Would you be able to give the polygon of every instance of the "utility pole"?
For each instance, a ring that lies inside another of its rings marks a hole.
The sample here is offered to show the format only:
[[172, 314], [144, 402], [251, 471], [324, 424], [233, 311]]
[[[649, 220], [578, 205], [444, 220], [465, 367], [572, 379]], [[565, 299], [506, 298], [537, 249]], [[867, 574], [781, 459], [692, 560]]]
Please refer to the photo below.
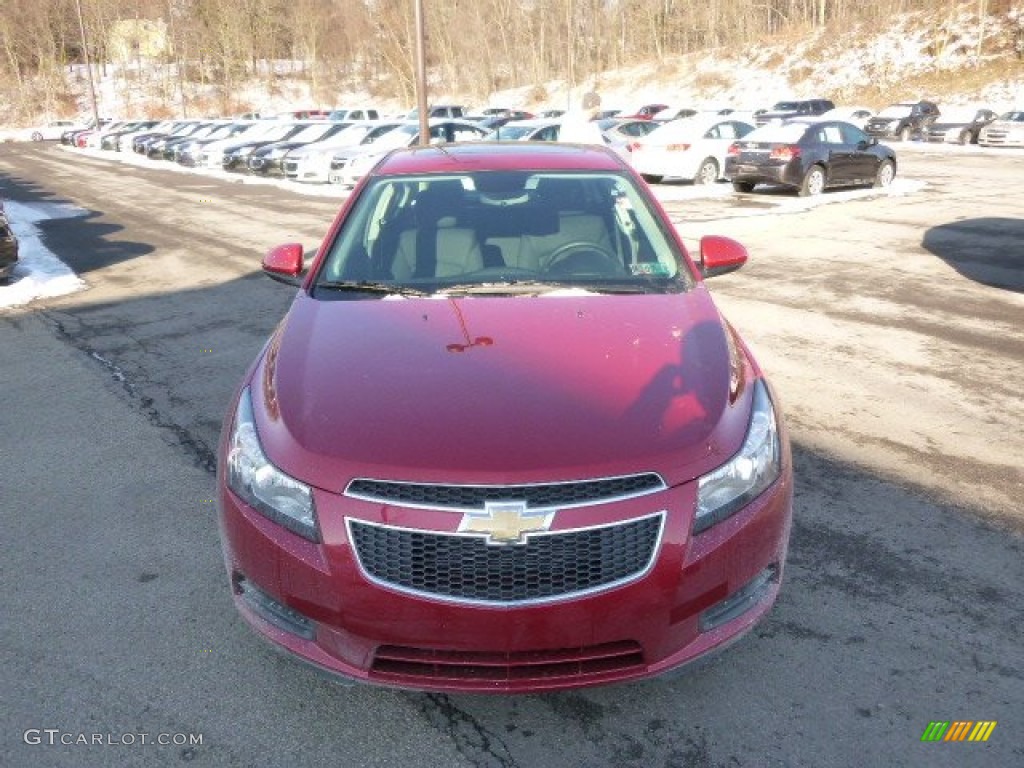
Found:
[[94, 124], [95, 129], [99, 131], [100, 125], [100, 121], [96, 93], [91, 61], [89, 54], [89, 49], [84, 22], [81, 4], [81, 0], [75, 0], [78, 21], [80, 29], [83, 51], [83, 56], [87, 70]]
[[425, 40], [423, 0], [414, 0], [415, 6], [416, 46], [416, 76], [417, 108], [419, 119], [419, 145], [426, 146], [430, 143], [426, 69], [426, 44]]
[[567, 0], [566, 7], [566, 33], [567, 77], [566, 112], [572, 111], [572, 91], [574, 83], [574, 47], [573, 24], [573, 0]]

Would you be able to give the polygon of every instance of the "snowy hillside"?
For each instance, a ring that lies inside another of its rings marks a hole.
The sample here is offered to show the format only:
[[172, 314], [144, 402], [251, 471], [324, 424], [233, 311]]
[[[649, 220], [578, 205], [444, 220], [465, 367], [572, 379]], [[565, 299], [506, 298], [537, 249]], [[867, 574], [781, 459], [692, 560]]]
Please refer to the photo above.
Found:
[[[1024, 103], [1024, 3], [1007, 14], [982, 20], [974, 12], [944, 10], [900, 16], [882, 33], [858, 28], [838, 32], [826, 28], [801, 37], [775, 38], [771, 44], [745, 50], [719, 49], [608, 72], [567, 89], [565, 81], [554, 81], [492, 94], [486, 105], [459, 93], [431, 92], [431, 102], [462, 102], [472, 108], [496, 105], [534, 110], [574, 105], [582, 92], [593, 89], [602, 93], [604, 106], [629, 110], [651, 101], [683, 106], [726, 105], [749, 110], [786, 98], [827, 97], [841, 104], [864, 105], [876, 109], [897, 100], [927, 98], [943, 105], [984, 104], [1000, 112]], [[183, 110], [191, 116], [216, 114], [214, 95], [190, 84], [184, 101], [168, 85], [177, 79], [168, 69], [125, 72], [109, 65], [97, 88], [100, 114], [122, 118], [147, 114], [156, 117], [180, 116]], [[332, 104], [313, 103], [301, 66], [288, 62], [275, 63], [276, 75], [236, 91], [236, 103], [245, 110], [273, 112], [289, 108], [325, 108], [372, 104], [392, 115], [404, 112], [412, 105], [373, 98], [364, 92], [339, 92]], [[81, 116], [91, 114], [88, 84], [82, 67], [71, 67], [68, 74]], [[26, 125], [2, 125], [5, 104], [0, 93], [0, 138], [23, 137]], [[33, 124], [75, 115], [39, 115]], [[270, 78], [276, 83], [272, 94], [264, 84]]]

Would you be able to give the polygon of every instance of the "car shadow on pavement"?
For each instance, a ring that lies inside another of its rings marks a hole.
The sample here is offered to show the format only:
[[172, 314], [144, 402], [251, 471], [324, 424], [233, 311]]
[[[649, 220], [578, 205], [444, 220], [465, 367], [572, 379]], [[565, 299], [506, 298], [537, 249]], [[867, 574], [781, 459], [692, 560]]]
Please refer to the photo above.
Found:
[[933, 227], [925, 232], [922, 242], [924, 248], [945, 261], [961, 275], [984, 285], [1024, 293], [1024, 219], [983, 217], [966, 219]]
[[60, 254], [66, 265], [79, 275], [133, 259], [155, 251], [153, 244], [118, 239], [117, 233], [124, 228], [119, 225], [105, 222], [105, 212], [80, 208], [70, 200], [53, 196], [37, 185], [14, 176], [0, 173], [0, 199], [22, 203], [31, 206], [43, 206], [54, 211], [64, 209], [61, 213], [50, 213], [35, 224], [47, 250]]

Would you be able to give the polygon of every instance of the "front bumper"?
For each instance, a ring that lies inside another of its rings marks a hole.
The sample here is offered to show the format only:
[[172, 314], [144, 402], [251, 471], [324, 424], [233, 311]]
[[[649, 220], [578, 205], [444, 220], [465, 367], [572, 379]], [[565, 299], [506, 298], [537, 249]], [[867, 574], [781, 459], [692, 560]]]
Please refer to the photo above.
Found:
[[314, 544], [281, 528], [242, 502], [220, 479], [218, 495], [222, 545], [237, 608], [249, 625], [276, 646], [328, 672], [357, 681], [411, 689], [445, 691], [532, 692], [579, 687], [654, 677], [704, 656], [745, 634], [769, 611], [778, 593], [793, 514], [791, 462], [786, 450], [783, 475], [766, 492], [724, 522], [694, 537], [690, 534], [696, 482], [637, 498], [556, 512], [551, 536], [664, 514], [658, 544], [647, 568], [611, 587], [547, 600], [501, 605], [405, 592], [367, 572], [350, 536], [352, 522], [453, 536], [461, 515], [446, 511], [412, 509], [315, 491], [324, 543]]

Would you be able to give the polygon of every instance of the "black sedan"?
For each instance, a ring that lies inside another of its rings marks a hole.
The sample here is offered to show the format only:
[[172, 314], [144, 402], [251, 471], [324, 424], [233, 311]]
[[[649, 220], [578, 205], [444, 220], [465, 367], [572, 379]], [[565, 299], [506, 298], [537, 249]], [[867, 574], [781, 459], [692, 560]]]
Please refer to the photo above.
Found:
[[770, 124], [756, 129], [729, 147], [724, 173], [737, 192], [751, 192], [758, 183], [776, 184], [795, 188], [800, 196], [818, 195], [829, 187], [873, 184], [884, 188], [892, 182], [896, 172], [896, 153], [853, 125], [842, 121], [804, 121], [794, 120], [781, 124]]

